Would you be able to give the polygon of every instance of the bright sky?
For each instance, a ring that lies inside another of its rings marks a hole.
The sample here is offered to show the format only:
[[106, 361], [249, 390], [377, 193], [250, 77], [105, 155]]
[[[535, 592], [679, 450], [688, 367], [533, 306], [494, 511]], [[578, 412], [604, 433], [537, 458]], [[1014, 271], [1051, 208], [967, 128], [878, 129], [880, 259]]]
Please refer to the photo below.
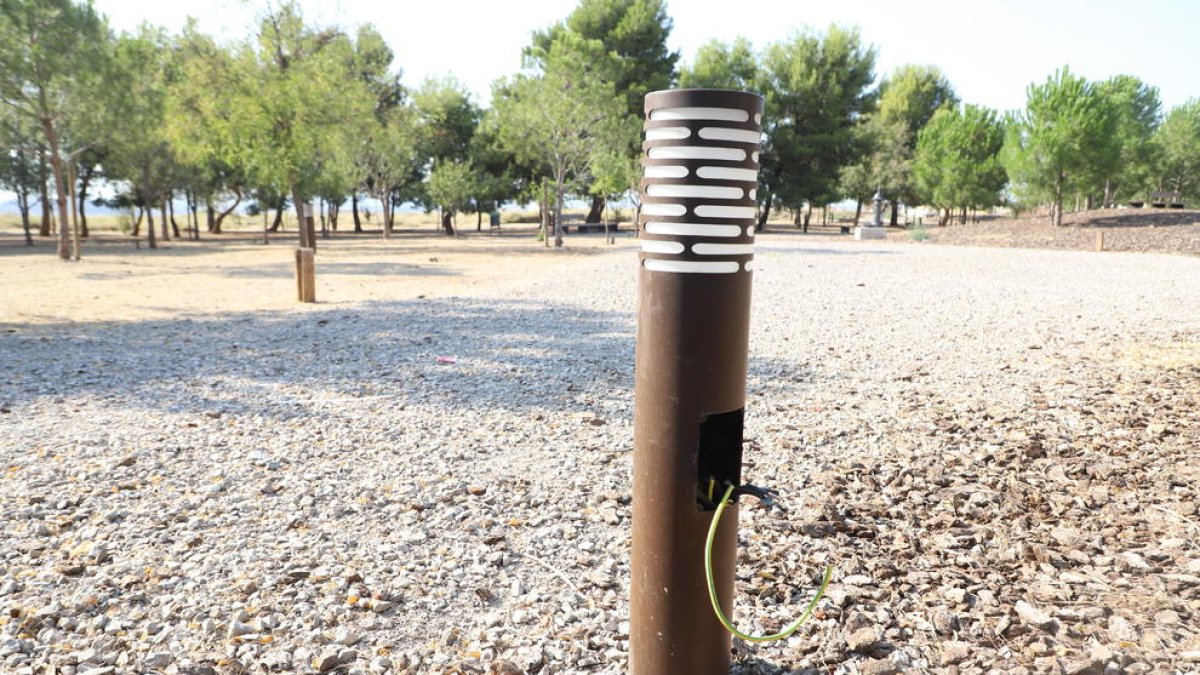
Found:
[[[964, 101], [1006, 110], [1024, 107], [1026, 87], [1065, 64], [1088, 79], [1104, 79], [1115, 74], [1132, 74], [1159, 88], [1166, 109], [1200, 95], [1200, 61], [1196, 49], [1200, 19], [1200, 3], [1193, 0], [947, 0], [737, 0], [724, 4], [708, 0], [668, 0], [668, 11], [675, 22], [669, 45], [689, 61], [699, 45], [715, 37], [726, 41], [743, 34], [759, 48], [807, 25], [821, 30], [832, 23], [860, 26], [864, 40], [877, 48], [880, 75], [906, 63], [940, 65]], [[478, 102], [487, 106], [491, 82], [520, 69], [520, 53], [532, 32], [566, 17], [577, 0], [394, 0], [301, 0], [308, 21], [349, 28], [366, 22], [374, 23], [390, 43], [407, 84], [415, 86], [426, 77], [453, 74], [476, 94]], [[266, 0], [208, 0], [94, 0], [116, 29], [134, 29], [142, 20], [178, 31], [189, 14], [198, 17], [205, 32], [233, 41], [249, 35]]]

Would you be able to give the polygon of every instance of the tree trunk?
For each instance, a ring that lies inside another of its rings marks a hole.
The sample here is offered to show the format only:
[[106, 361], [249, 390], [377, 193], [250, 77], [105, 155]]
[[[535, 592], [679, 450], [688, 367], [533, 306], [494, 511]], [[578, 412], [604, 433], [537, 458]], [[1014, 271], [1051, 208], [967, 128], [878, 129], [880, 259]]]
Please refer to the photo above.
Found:
[[208, 232], [214, 234], [220, 234], [220, 223], [216, 220], [213, 201], [211, 193], [205, 196], [206, 220], [206, 224]]
[[358, 198], [356, 193], [352, 197], [352, 214], [354, 226], [354, 232], [359, 233], [363, 232], [358, 206]]
[[1055, 178], [1054, 187], [1054, 202], [1052, 206], [1052, 223], [1054, 227], [1059, 227], [1062, 223], [1062, 202], [1063, 196], [1062, 192], [1063, 176], [1060, 172]]
[[32, 236], [31, 227], [29, 197], [29, 192], [27, 188], [19, 185], [17, 193], [18, 208], [20, 212], [25, 242], [26, 246], [33, 246], [34, 242]]
[[299, 235], [298, 239], [300, 247], [311, 248], [315, 248], [316, 243], [313, 239], [314, 229], [309, 227], [305, 212], [305, 207], [306, 203], [296, 187], [293, 186], [291, 190], [295, 213], [297, 217], [297, 228]]
[[555, 248], [561, 248], [564, 244], [562, 222], [562, 215], [565, 196], [565, 178], [556, 182], [554, 212], [554, 244]]
[[[216, 217], [215, 221], [215, 225], [210, 227], [210, 232], [217, 234], [222, 234], [223, 221], [237, 208], [243, 196], [239, 188], [234, 188], [235, 200], [231, 206]], [[209, 217], [212, 218], [212, 208], [210, 201], [209, 212]]]
[[132, 225], [130, 235], [136, 238], [140, 235], [140, 229], [143, 216], [143, 210], [140, 204], [137, 208], [136, 216]]
[[960, 225], [965, 225], [967, 222], [967, 207], [963, 206], [965, 207], [961, 207], [960, 214]]
[[70, 192], [69, 197], [71, 205], [72, 249], [72, 256], [75, 261], [81, 260], [81, 240], [75, 190], [75, 164], [72, 162], [68, 164], [68, 183]]
[[854, 219], [853, 224], [856, 228], [859, 224], [862, 212], [863, 204], [861, 198], [856, 200], [856, 206]]
[[168, 212], [173, 235], [177, 239], [181, 239], [180, 229], [176, 220], [173, 203], [173, 193], [169, 194], [165, 202]]
[[897, 200], [891, 200], [889, 203], [891, 209], [889, 225], [893, 227], [898, 227], [898, 205]]
[[597, 223], [601, 222], [602, 212], [604, 205], [604, 200], [602, 196], [593, 195], [591, 204], [585, 222], [588, 223]]
[[475, 204], [477, 219], [477, 232], [481, 232], [482, 224], [482, 210], [477, 200], [476, 200]]
[[167, 211], [165, 199], [163, 202], [160, 202], [160, 208], [161, 220], [160, 224], [162, 233], [161, 236], [162, 241], [166, 242], [170, 241], [169, 223], [167, 217]]
[[1104, 208], [1113, 208], [1113, 198], [1114, 200], [1111, 179], [1106, 179], [1104, 189], [1103, 204]]
[[147, 221], [148, 245], [150, 249], [157, 249], [157, 243], [155, 238], [155, 234], [153, 216], [153, 211], [152, 207], [148, 206], [145, 209]]
[[390, 239], [392, 232], [392, 226], [389, 220], [389, 209], [387, 208], [388, 204], [389, 196], [387, 192], [383, 192], [378, 195], [382, 208], [384, 221], [383, 224], [382, 235], [383, 239]]
[[39, 172], [39, 190], [41, 210], [41, 221], [39, 229], [39, 236], [44, 237], [51, 236], [52, 218], [51, 205], [47, 187], [49, 178], [44, 152], [40, 153]]
[[811, 203], [806, 203], [803, 209], [803, 227], [802, 232], [807, 234], [809, 230], [809, 227], [812, 211]]
[[67, 188], [65, 172], [60, 154], [58, 132], [51, 118], [42, 118], [41, 124], [49, 146], [49, 159], [54, 177], [58, 216], [58, 254], [61, 260], [69, 260], [71, 256], [71, 229], [69, 225], [68, 211]]
[[767, 191], [764, 204], [755, 227], [755, 231], [759, 232], [763, 231], [771, 211], [773, 200], [773, 194]]
[[441, 226], [447, 236], [457, 236], [452, 221], [453, 211], [449, 209], [443, 209], [441, 215]]
[[330, 229], [334, 232], [336, 232], [338, 228], [338, 216], [340, 212], [340, 203], [329, 202], [329, 213]]
[[[278, 232], [282, 224], [283, 218], [283, 210], [282, 206], [275, 208], [275, 216], [271, 225], [268, 229], [268, 231], [273, 233]], [[269, 210], [269, 206], [266, 210]]]
[[86, 204], [88, 191], [93, 172], [89, 169], [80, 177], [79, 184], [80, 184], [77, 204], [80, 232], [80, 236], [85, 239], [90, 237], [86, 213]]

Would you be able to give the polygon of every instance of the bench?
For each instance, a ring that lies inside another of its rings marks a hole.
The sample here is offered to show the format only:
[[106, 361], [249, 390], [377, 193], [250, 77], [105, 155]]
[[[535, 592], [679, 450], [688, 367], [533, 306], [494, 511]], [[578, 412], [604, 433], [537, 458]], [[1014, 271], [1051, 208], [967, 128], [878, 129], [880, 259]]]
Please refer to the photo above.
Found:
[[[605, 223], [580, 223], [575, 226], [578, 233], [583, 233], [595, 231], [604, 232], [606, 228]], [[619, 223], [612, 223], [607, 226], [608, 232], [617, 232], [619, 229]], [[564, 224], [563, 231], [568, 232], [571, 226]]]
[[1181, 193], [1177, 191], [1171, 192], [1165, 192], [1158, 191], [1150, 193], [1150, 202], [1152, 207], [1157, 208], [1164, 208], [1183, 209], [1184, 205], [1181, 200]]

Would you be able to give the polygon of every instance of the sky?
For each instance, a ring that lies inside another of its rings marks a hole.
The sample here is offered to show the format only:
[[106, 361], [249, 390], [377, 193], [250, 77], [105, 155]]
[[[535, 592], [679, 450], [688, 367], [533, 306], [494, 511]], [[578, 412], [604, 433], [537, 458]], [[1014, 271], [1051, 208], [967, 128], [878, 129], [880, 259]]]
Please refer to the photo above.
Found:
[[[903, 64], [931, 64], [941, 67], [964, 101], [1003, 110], [1024, 108], [1026, 87], [1064, 65], [1087, 78], [1099, 80], [1117, 74], [1132, 74], [1159, 88], [1165, 109], [1200, 96], [1200, 58], [1195, 50], [1200, 24], [1200, 3], [1193, 0], [917, 0], [833, 0], [738, 0], [724, 4], [708, 0], [668, 0], [668, 12], [675, 23], [668, 44], [688, 62], [704, 41], [745, 36], [760, 48], [807, 27], [821, 30], [832, 24], [860, 27], [864, 41], [877, 49], [877, 74], [882, 75]], [[520, 55], [532, 32], [567, 17], [577, 0], [392, 0], [301, 0], [307, 21], [348, 28], [373, 22], [392, 47], [407, 84], [415, 87], [426, 77], [452, 74], [475, 94], [478, 104], [487, 105], [492, 81], [520, 70]], [[245, 39], [252, 31], [267, 0], [95, 0], [95, 5], [117, 30], [131, 30], [144, 21], [178, 31], [189, 15], [197, 17], [203, 30], [225, 40]]]

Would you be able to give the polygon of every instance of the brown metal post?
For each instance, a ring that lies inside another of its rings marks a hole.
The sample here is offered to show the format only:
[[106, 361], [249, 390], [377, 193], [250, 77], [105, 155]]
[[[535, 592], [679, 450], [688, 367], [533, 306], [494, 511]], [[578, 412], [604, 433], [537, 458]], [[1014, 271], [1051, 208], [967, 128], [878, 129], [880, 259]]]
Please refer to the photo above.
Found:
[[[676, 90], [650, 93], [646, 98], [645, 176], [641, 186], [639, 294], [636, 365], [631, 604], [631, 669], [634, 675], [727, 675], [730, 665], [730, 638], [710, 608], [704, 569], [704, 542], [721, 486], [740, 483], [758, 161], [763, 99], [752, 93], [718, 90]], [[714, 547], [715, 580], [722, 607], [731, 608], [736, 550], [737, 509], [735, 504], [726, 511]]]

